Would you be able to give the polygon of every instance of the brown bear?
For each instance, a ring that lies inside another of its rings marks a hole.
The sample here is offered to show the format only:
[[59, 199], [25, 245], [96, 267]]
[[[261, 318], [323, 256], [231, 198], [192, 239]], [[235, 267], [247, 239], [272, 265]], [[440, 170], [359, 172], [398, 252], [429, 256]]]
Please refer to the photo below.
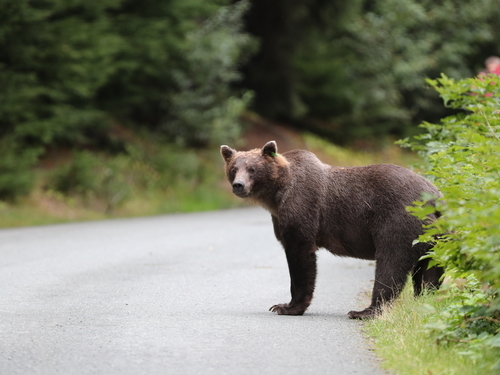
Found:
[[[313, 153], [303, 150], [294, 150], [279, 155], [276, 142], [270, 141], [261, 149], [255, 149], [245, 152], [238, 152], [227, 146], [221, 146], [221, 154], [225, 162], [226, 173], [234, 194], [239, 197], [252, 199], [271, 213], [275, 236], [285, 249], [291, 281], [291, 302], [274, 305], [269, 310], [282, 315], [302, 315], [311, 303], [315, 286], [316, 272], [316, 251], [322, 247], [336, 255], [376, 261], [375, 278], [371, 303], [365, 310], [348, 312], [350, 318], [369, 318], [379, 313], [383, 304], [391, 301], [398, 296], [406, 283], [408, 274], [412, 272], [415, 295], [421, 294], [422, 287], [439, 287], [442, 270], [435, 267], [427, 269], [428, 260], [419, 260], [432, 246], [424, 243], [412, 243], [422, 232], [422, 222], [407, 212], [405, 208], [421, 198], [423, 191], [437, 197], [441, 195], [437, 188], [425, 178], [403, 167], [385, 164], [356, 167], [335, 167], [322, 163]], [[435, 220], [437, 213], [429, 215], [429, 220]]]

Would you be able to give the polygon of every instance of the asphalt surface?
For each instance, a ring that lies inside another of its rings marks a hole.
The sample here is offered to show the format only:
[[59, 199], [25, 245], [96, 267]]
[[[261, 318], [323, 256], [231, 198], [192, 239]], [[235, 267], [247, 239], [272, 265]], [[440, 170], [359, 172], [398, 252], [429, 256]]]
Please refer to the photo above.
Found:
[[369, 300], [362, 294], [372, 288], [373, 264], [358, 260], [337, 258], [323, 250], [319, 252], [318, 279], [314, 301], [304, 316], [279, 316], [268, 311], [272, 305], [289, 301], [289, 279], [284, 252], [274, 237], [269, 214], [259, 207], [208, 213], [171, 215], [158, 217], [0, 230], [0, 374], [274, 374], [383, 374], [362, 333], [362, 322], [347, 319], [346, 313], [352, 309], [365, 308]]

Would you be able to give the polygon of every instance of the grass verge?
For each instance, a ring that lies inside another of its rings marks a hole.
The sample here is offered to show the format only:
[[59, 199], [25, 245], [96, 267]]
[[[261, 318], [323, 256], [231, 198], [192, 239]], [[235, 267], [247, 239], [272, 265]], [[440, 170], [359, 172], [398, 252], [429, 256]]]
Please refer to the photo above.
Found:
[[399, 299], [378, 318], [365, 323], [365, 328], [368, 335], [373, 341], [375, 353], [382, 361], [382, 367], [392, 374], [401, 375], [487, 375], [500, 374], [500, 369], [493, 368], [498, 359], [498, 350], [492, 350], [476, 355], [467, 350], [467, 346], [462, 343], [452, 344], [437, 344], [425, 327], [427, 320], [433, 314], [437, 314], [449, 305], [449, 299], [442, 292], [426, 295], [415, 299], [412, 294], [412, 287], [408, 286]]

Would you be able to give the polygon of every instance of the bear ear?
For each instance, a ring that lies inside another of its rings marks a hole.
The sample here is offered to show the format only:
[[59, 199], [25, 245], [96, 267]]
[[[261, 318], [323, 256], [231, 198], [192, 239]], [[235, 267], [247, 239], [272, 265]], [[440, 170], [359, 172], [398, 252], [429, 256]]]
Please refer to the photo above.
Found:
[[262, 149], [262, 155], [267, 155], [272, 157], [276, 157], [278, 152], [277, 145], [275, 141], [271, 141], [267, 143], [266, 143]]
[[221, 147], [221, 151], [220, 151], [223, 158], [226, 162], [228, 162], [236, 152], [235, 150], [226, 145], [222, 145]]

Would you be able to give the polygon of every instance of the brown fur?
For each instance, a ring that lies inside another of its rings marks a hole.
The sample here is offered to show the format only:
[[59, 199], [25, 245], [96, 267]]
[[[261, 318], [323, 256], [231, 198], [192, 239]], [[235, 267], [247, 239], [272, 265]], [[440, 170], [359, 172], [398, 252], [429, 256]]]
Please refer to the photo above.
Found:
[[[440, 196], [439, 190], [426, 179], [405, 168], [392, 165], [374, 165], [362, 167], [339, 168], [324, 164], [308, 151], [296, 150], [279, 155], [275, 141], [270, 141], [262, 148], [240, 153], [227, 146], [221, 146], [221, 152], [226, 164], [226, 174], [235, 194], [240, 197], [253, 199], [271, 213], [275, 235], [284, 247], [290, 273], [292, 298], [290, 303], [274, 305], [271, 311], [287, 315], [302, 315], [312, 300], [316, 276], [316, 249], [325, 248], [335, 255], [376, 260], [375, 280], [371, 305], [363, 311], [351, 311], [348, 315], [352, 318], [364, 318], [372, 316], [379, 312], [383, 303], [391, 301], [398, 296], [405, 284], [408, 273], [412, 272], [416, 295], [426, 286], [439, 287], [442, 270], [434, 268], [427, 270], [427, 261], [418, 261], [431, 247], [427, 244], [411, 244], [422, 232], [422, 222], [407, 213], [405, 208], [420, 198], [421, 193], [425, 192]], [[436, 216], [430, 215], [431, 220]]]

